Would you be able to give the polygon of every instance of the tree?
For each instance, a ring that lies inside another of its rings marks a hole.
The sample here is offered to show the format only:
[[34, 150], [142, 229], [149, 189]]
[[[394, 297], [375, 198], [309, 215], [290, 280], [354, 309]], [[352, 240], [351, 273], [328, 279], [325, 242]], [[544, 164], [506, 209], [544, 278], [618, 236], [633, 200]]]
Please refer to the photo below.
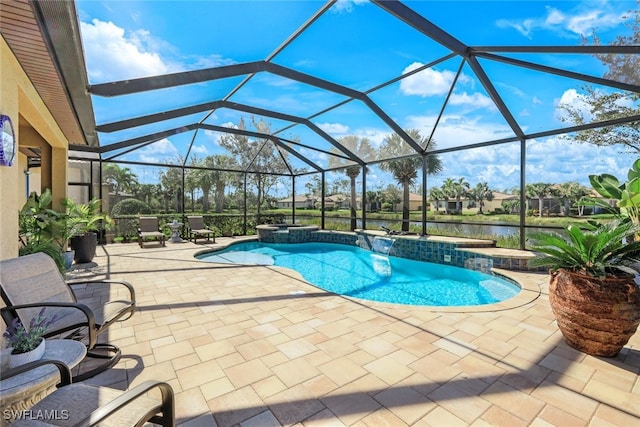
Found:
[[[559, 197], [561, 197], [563, 201], [562, 210], [564, 215], [568, 215], [571, 207], [581, 199], [589, 194], [590, 190], [577, 182], [567, 182], [560, 184], [556, 187], [556, 191]], [[582, 215], [584, 206], [579, 206], [579, 215]]]
[[469, 192], [471, 199], [478, 203], [478, 213], [483, 214], [484, 200], [490, 201], [493, 200], [493, 192], [489, 188], [487, 182], [480, 182]]
[[158, 192], [157, 185], [153, 184], [140, 184], [136, 186], [136, 191], [134, 194], [136, 198], [140, 199], [150, 206], [152, 205], [152, 201], [154, 196], [156, 196]]
[[212, 187], [215, 192], [215, 211], [219, 213], [223, 212], [225, 202], [224, 197], [227, 184], [232, 182], [235, 175], [231, 174], [229, 170], [238, 168], [238, 166], [234, 158], [226, 155], [211, 155], [199, 162], [199, 166], [205, 169], [196, 170], [197, 181], [203, 192], [203, 209], [206, 213], [209, 209], [209, 198]]
[[[185, 191], [190, 194], [191, 206], [191, 211], [194, 212], [195, 210], [195, 192], [199, 187], [197, 174], [197, 170], [189, 169], [185, 174]], [[194, 158], [192, 161], [192, 165], [197, 163], [197, 159]]]
[[452, 188], [453, 196], [456, 200], [456, 209], [461, 215], [463, 208], [461, 201], [462, 197], [466, 197], [468, 194], [470, 189], [470, 185], [464, 177], [460, 177], [457, 181], [454, 181]]
[[[336, 156], [329, 156], [329, 167], [342, 167], [350, 182], [350, 200], [351, 230], [355, 230], [357, 223], [357, 215], [356, 211], [357, 205], [356, 184], [356, 180], [360, 173], [361, 166], [353, 163], [352, 161]], [[353, 153], [358, 155], [360, 159], [366, 162], [374, 156], [375, 151], [369, 139], [365, 138], [361, 138], [355, 135], [350, 135], [339, 139], [338, 142], [345, 148]], [[339, 149], [335, 147], [330, 150], [334, 153], [338, 153]]]
[[[380, 150], [382, 158], [393, 159], [381, 164], [381, 168], [390, 172], [396, 181], [403, 186], [403, 214], [402, 231], [409, 231], [409, 224], [410, 220], [409, 209], [409, 201], [410, 187], [415, 181], [417, 177], [417, 171], [422, 169], [423, 163], [423, 159], [421, 156], [405, 157], [414, 153], [413, 149], [398, 135], [395, 133], [386, 137]], [[415, 129], [411, 129], [406, 131], [409, 136], [419, 145], [426, 148], [427, 151], [435, 149], [435, 143], [432, 139], [428, 141], [421, 136], [419, 130]], [[436, 156], [430, 155], [427, 158], [427, 174], [434, 174], [442, 170], [441, 160]]]
[[429, 191], [429, 198], [435, 202], [436, 214], [439, 214], [439, 209], [440, 205], [439, 202], [446, 199], [446, 197], [442, 189], [437, 187], [432, 187]]
[[[592, 86], [584, 86], [585, 93], [583, 100], [589, 108], [587, 112], [580, 103], [557, 105], [565, 114], [561, 119], [575, 125], [627, 117], [640, 114], [638, 103], [640, 99], [640, 94], [633, 92], [622, 92], [618, 91], [606, 92], [597, 89]], [[633, 153], [640, 153], [640, 121], [623, 123], [611, 127], [591, 129], [579, 132], [566, 137], [578, 142], [604, 146], [623, 145], [625, 151]], [[626, 55], [610, 53], [604, 53], [595, 55], [608, 70], [604, 73], [604, 78], [636, 85], [640, 84], [640, 56], [631, 54]], [[633, 19], [629, 25], [632, 34], [625, 36], [618, 36], [610, 45], [615, 46], [640, 46], [640, 8], [633, 12]], [[591, 42], [595, 45], [601, 45], [601, 39], [595, 34]], [[584, 37], [583, 44], [588, 44], [589, 40]]]
[[173, 200], [173, 206], [172, 208], [179, 212], [182, 210], [182, 206], [181, 202], [183, 197], [182, 184], [182, 169], [178, 167], [170, 167], [160, 173], [160, 181], [163, 191], [165, 207], [165, 212], [169, 212], [171, 207], [170, 204]]
[[449, 211], [449, 205], [448, 201], [450, 197], [455, 198], [455, 182], [453, 178], [446, 178], [441, 187], [444, 202], [446, 202], [445, 209], [448, 214]]
[[552, 184], [546, 183], [535, 183], [531, 184], [527, 184], [525, 188], [525, 193], [528, 198], [538, 198], [539, 217], [542, 217], [544, 200], [547, 197], [554, 194], [554, 189]]
[[138, 177], [128, 168], [123, 168], [114, 163], [108, 163], [103, 166], [103, 181], [112, 185], [116, 196], [122, 191], [131, 191], [132, 187], [138, 183]]
[[382, 198], [383, 196], [382, 202], [391, 204], [394, 212], [396, 208], [396, 205], [402, 201], [402, 194], [395, 185], [389, 184], [382, 192]]
[[[263, 196], [278, 182], [278, 174], [290, 174], [286, 162], [289, 155], [286, 151], [277, 149], [273, 142], [267, 139], [251, 139], [247, 136], [235, 134], [225, 134], [220, 137], [219, 144], [229, 152], [241, 168], [247, 172], [247, 181], [256, 187], [256, 201], [258, 212], [265, 201]], [[270, 125], [262, 120], [257, 121], [252, 117], [251, 122], [259, 133], [270, 134]], [[245, 120], [241, 118], [238, 124], [239, 129], [246, 130]]]

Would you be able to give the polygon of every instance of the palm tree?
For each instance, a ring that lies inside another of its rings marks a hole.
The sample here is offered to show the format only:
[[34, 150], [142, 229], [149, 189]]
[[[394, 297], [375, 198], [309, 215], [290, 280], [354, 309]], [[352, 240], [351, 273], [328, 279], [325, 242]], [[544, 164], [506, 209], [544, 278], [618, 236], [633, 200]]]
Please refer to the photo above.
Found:
[[237, 168], [237, 163], [234, 158], [226, 155], [212, 155], [207, 157], [200, 162], [200, 166], [207, 169], [199, 169], [196, 174], [198, 183], [203, 193], [203, 211], [206, 212], [209, 210], [209, 197], [213, 187], [215, 191], [215, 208], [216, 212], [221, 213], [224, 209], [224, 196], [227, 183], [231, 180], [230, 174], [226, 170]]
[[137, 175], [132, 172], [129, 168], [123, 168], [113, 163], [108, 163], [103, 166], [103, 181], [112, 185], [116, 196], [122, 191], [130, 191], [134, 185], [138, 183]]
[[[413, 150], [397, 133], [386, 137], [380, 150], [382, 158], [394, 159], [381, 164], [381, 168], [390, 172], [396, 181], [403, 186], [403, 214], [402, 231], [409, 231], [409, 224], [410, 220], [409, 211], [409, 203], [410, 185], [414, 184], [417, 177], [417, 171], [423, 167], [423, 158], [419, 156], [413, 157], [402, 157], [412, 154]], [[425, 147], [427, 151], [435, 149], [435, 142], [431, 140], [427, 141], [421, 136], [419, 130], [415, 129], [411, 129], [406, 132], [418, 145]], [[441, 160], [436, 156], [427, 156], [427, 174], [433, 174], [442, 170]]]
[[461, 199], [467, 196], [470, 188], [470, 184], [466, 181], [464, 177], [460, 177], [457, 181], [455, 181], [453, 186], [454, 196], [456, 200], [456, 208], [459, 214], [462, 214], [463, 209]]
[[435, 202], [436, 212], [436, 214], [439, 214], [439, 201], [444, 200], [445, 200], [446, 197], [444, 193], [441, 188], [436, 187], [432, 187], [429, 191], [429, 198], [433, 201]]
[[441, 187], [442, 192], [443, 196], [443, 200], [445, 200], [446, 204], [446, 208], [445, 209], [448, 214], [449, 210], [449, 205], [448, 201], [450, 197], [455, 197], [455, 182], [453, 178], [446, 178]]
[[[186, 172], [185, 177], [185, 191], [190, 193], [191, 205], [191, 211], [194, 212], [195, 210], [195, 190], [199, 188], [197, 174], [197, 170], [190, 169]], [[192, 164], [197, 164], [197, 160], [193, 160]]]
[[487, 182], [479, 182], [469, 193], [471, 198], [478, 203], [478, 213], [481, 214], [483, 213], [484, 200], [490, 201], [493, 200], [493, 192], [489, 188]]
[[[355, 165], [341, 157], [335, 156], [329, 157], [329, 167], [338, 167], [342, 166], [346, 174], [350, 181], [350, 202], [351, 230], [355, 230], [357, 223], [357, 215], [356, 210], [357, 206], [356, 187], [356, 179], [360, 173], [361, 166]], [[338, 142], [344, 147], [353, 153], [359, 156], [361, 160], [366, 161], [372, 159], [375, 151], [370, 140], [365, 137], [361, 138], [355, 135], [350, 135], [339, 139]], [[334, 147], [331, 151], [335, 153], [340, 151]]]
[[[590, 191], [587, 187], [580, 184], [577, 182], [573, 181], [563, 183], [556, 186], [556, 190], [559, 197], [563, 198], [563, 204], [562, 209], [564, 215], [568, 215], [571, 207], [572, 206], [583, 197], [588, 195]], [[582, 209], [579, 209], [579, 214], [582, 215]]]
[[553, 185], [548, 183], [536, 183], [532, 184], [527, 184], [525, 188], [525, 193], [527, 197], [538, 198], [539, 217], [542, 218], [544, 200], [546, 197], [552, 195], [554, 191]]

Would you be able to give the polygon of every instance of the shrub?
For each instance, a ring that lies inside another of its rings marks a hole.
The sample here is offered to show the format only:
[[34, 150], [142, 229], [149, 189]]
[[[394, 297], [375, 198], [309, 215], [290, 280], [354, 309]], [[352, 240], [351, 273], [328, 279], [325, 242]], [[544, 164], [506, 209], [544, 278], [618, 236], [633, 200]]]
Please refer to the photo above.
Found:
[[150, 206], [143, 202], [137, 199], [125, 199], [113, 205], [111, 215], [114, 216], [136, 215], [141, 214], [151, 214], [151, 210]]
[[137, 237], [138, 217], [140, 215], [147, 215], [152, 213], [151, 208], [145, 203], [137, 199], [124, 199], [114, 205], [111, 212], [111, 216], [115, 219], [116, 223], [115, 234], [123, 237], [125, 241], [133, 240]]

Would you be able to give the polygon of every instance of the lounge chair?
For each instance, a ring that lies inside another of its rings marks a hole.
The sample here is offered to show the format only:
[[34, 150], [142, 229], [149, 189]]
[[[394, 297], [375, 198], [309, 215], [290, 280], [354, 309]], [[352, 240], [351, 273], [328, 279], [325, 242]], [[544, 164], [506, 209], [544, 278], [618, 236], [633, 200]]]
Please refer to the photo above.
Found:
[[88, 280], [65, 282], [52, 258], [44, 253], [40, 252], [21, 257], [0, 261], [0, 295], [6, 306], [0, 309], [0, 316], [8, 326], [16, 317], [25, 325], [29, 325], [31, 319], [37, 316], [40, 310], [45, 306], [47, 318], [56, 317], [55, 321], [44, 334], [45, 338], [53, 337], [75, 339], [83, 342], [87, 347], [87, 357], [100, 359], [100, 365], [78, 375], [74, 380], [79, 381], [93, 376], [111, 367], [117, 363], [121, 355], [120, 349], [114, 345], [97, 342], [98, 336], [107, 330], [112, 323], [126, 320], [132, 316], [135, 310], [135, 291], [131, 284], [125, 281], [107, 280]]
[[189, 229], [189, 235], [192, 239], [195, 244], [198, 236], [206, 237], [209, 242], [212, 235], [214, 244], [215, 242], [215, 231], [210, 229], [205, 226], [203, 216], [189, 216], [187, 217]]
[[12, 369], [0, 372], [0, 380], [22, 374], [34, 369], [45, 369], [43, 365], [54, 365], [60, 372], [61, 380], [57, 389], [30, 408], [18, 412], [16, 420], [11, 423], [12, 426], [92, 426], [101, 425], [129, 427], [143, 425], [147, 422], [158, 424], [164, 427], [175, 427], [175, 397], [170, 384], [153, 380], [147, 381], [128, 391], [124, 392], [106, 387], [89, 385], [77, 383], [71, 384], [71, 375], [68, 367], [60, 362], [52, 360], [40, 360]]
[[164, 233], [160, 230], [157, 217], [140, 217], [139, 221], [138, 236], [138, 243], [142, 249], [146, 240], [152, 239], [160, 242], [162, 246], [165, 246], [165, 237]]

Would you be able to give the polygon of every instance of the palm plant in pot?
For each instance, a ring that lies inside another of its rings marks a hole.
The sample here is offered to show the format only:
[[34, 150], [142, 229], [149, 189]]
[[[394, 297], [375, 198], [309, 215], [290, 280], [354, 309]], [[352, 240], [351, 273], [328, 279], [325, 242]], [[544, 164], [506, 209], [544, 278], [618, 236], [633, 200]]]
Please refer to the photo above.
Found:
[[594, 224], [587, 230], [582, 230], [576, 224], [566, 227], [568, 238], [553, 233], [537, 232], [530, 235], [534, 242], [533, 249], [541, 254], [529, 262], [531, 267], [550, 267], [549, 301], [559, 328], [569, 345], [587, 354], [610, 357], [616, 356], [635, 332], [640, 322], [640, 288], [635, 280], [640, 260], [640, 241], [633, 239], [640, 228], [627, 218], [604, 224]]
[[96, 251], [97, 243], [97, 233], [103, 226], [106, 230], [113, 224], [113, 220], [107, 214], [100, 211], [101, 199], [93, 199], [88, 203], [84, 204], [80, 203], [76, 203], [70, 199], [66, 199], [62, 202], [66, 209], [66, 213], [67, 229], [72, 230], [72, 237], [70, 237], [70, 246], [75, 252], [74, 261], [77, 263], [87, 263], [92, 261]]

